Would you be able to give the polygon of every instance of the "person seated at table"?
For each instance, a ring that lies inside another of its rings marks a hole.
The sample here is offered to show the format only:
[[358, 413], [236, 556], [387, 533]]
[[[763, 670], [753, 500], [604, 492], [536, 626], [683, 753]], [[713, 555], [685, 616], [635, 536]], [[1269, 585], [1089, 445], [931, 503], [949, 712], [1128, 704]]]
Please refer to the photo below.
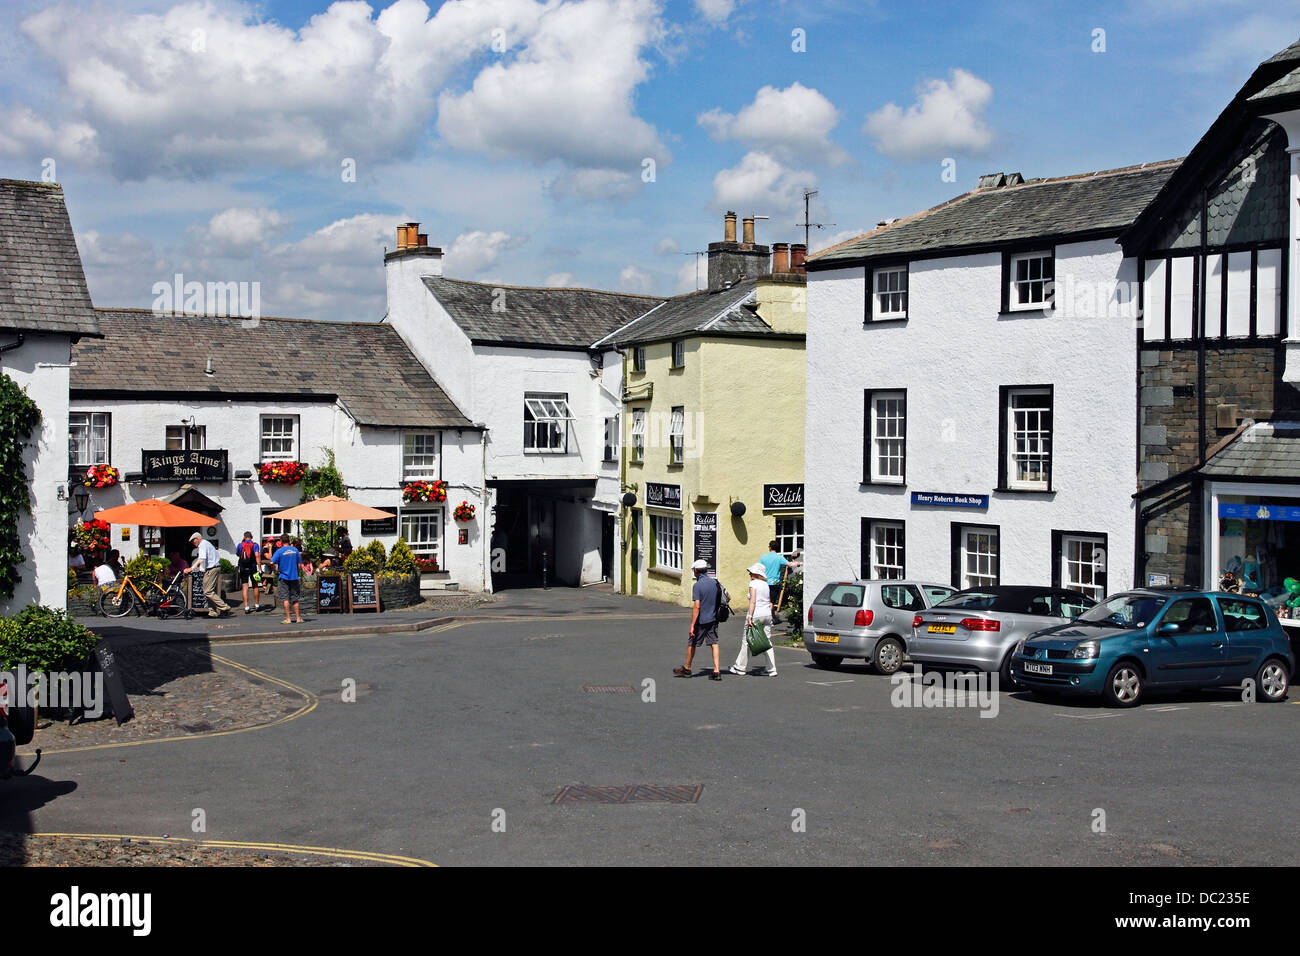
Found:
[[337, 552], [330, 550], [326, 550], [322, 555], [319, 563], [316, 569], [318, 573], [322, 573], [329, 569], [337, 570], [341, 567], [342, 562]]
[[300, 566], [300, 574], [304, 576], [315, 574], [315, 569], [312, 561], [304, 552], [301, 556]]
[[166, 572], [169, 577], [174, 576], [179, 573], [183, 573], [185, 569], [188, 565], [186, 561], [182, 559], [178, 551], [174, 551], [169, 554], [170, 563]]

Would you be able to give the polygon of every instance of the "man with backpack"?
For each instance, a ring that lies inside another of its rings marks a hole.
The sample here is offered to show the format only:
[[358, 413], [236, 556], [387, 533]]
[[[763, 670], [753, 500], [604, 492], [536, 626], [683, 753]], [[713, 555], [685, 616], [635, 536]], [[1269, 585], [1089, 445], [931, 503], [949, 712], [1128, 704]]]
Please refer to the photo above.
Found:
[[691, 666], [697, 648], [706, 644], [712, 648], [713, 669], [709, 676], [711, 680], [721, 680], [720, 657], [717, 634], [719, 605], [723, 603], [721, 587], [717, 579], [707, 573], [708, 563], [701, 559], [695, 561], [692, 566], [695, 582], [693, 589], [693, 603], [688, 645], [685, 664], [672, 670], [676, 677], [693, 677]]
[[[246, 531], [241, 542], [236, 547], [238, 577], [242, 590], [244, 613], [248, 614], [260, 608], [261, 576], [260, 572], [261, 556], [259, 547], [251, 531]], [[251, 583], [253, 593], [253, 602], [249, 603], [249, 589]]]

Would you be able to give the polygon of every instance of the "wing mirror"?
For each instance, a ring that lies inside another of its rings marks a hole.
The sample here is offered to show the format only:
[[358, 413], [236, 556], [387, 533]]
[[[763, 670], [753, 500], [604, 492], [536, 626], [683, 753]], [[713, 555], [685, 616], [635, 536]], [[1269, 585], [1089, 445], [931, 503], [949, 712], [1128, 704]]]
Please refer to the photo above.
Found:
[[1157, 633], [1162, 636], [1174, 635], [1180, 633], [1181, 627], [1178, 623], [1172, 622], [1163, 622], [1158, 626]]

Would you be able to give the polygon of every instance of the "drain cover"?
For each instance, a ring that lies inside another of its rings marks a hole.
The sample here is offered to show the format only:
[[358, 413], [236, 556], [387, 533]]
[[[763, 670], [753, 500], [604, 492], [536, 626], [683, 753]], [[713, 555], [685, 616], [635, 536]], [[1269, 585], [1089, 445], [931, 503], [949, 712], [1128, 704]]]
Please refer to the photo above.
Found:
[[584, 685], [583, 689], [585, 693], [606, 694], [630, 694], [636, 692], [636, 688], [631, 685]]
[[686, 804], [699, 802], [703, 786], [703, 785], [641, 785], [607, 786], [574, 785], [563, 787], [551, 803], [555, 804], [594, 804], [663, 803]]

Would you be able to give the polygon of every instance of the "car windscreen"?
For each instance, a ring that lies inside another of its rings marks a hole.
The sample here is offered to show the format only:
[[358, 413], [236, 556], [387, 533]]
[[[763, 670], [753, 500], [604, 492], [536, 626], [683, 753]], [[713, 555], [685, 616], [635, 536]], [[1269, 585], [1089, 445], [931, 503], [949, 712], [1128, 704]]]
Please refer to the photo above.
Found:
[[1045, 592], [1019, 591], [995, 593], [977, 590], [960, 591], [934, 606], [937, 609], [954, 609], [979, 610], [1008, 613], [1020, 613], [1048, 615], [1052, 613], [1052, 594]]
[[1167, 597], [1148, 594], [1120, 594], [1100, 602], [1083, 614], [1077, 619], [1079, 623], [1111, 625], [1132, 628], [1139, 628], [1150, 622], [1167, 602]]
[[866, 590], [863, 586], [846, 583], [833, 583], [825, 586], [814, 600], [814, 605], [827, 605], [859, 608], [862, 606]]

